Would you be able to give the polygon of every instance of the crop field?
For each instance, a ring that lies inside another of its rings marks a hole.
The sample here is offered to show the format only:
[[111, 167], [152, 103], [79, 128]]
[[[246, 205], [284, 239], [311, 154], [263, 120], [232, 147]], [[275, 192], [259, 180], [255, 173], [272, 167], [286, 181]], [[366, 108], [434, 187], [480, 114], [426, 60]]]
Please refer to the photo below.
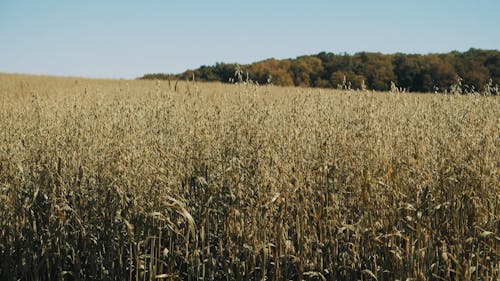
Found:
[[500, 100], [499, 96], [401, 93], [294, 88], [240, 84], [201, 83], [190, 81], [97, 80], [0, 74], [0, 280], [393, 280], [500, 280]]

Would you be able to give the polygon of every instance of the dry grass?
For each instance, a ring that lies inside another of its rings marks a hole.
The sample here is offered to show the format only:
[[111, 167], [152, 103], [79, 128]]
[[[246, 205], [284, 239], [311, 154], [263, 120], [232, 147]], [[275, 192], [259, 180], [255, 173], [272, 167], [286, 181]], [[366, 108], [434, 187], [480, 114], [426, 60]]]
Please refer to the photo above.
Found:
[[396, 94], [191, 83], [164, 83], [145, 81], [115, 81], [0, 75], [0, 280], [390, 280], [499, 280], [500, 222], [499, 154], [500, 140], [500, 97]]

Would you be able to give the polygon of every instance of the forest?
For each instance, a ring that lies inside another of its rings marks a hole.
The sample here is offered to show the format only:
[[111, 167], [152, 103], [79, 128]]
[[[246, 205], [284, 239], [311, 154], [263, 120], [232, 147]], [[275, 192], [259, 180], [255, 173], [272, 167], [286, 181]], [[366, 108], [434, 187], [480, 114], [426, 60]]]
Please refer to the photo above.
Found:
[[438, 54], [405, 54], [401, 53], [389, 54], [363, 52], [352, 54], [338, 54], [323, 52], [313, 55], [301, 56], [294, 59], [276, 59], [272, 58], [246, 65], [240, 65], [236, 63], [217, 63], [211, 66], [202, 66], [194, 70], [188, 70], [179, 74], [168, 74], [158, 73], [145, 75], [139, 79], [175, 79], [205, 81], [218, 81], [226, 83], [250, 81], [260, 84], [272, 84], [282, 86], [312, 87], [354, 89], [365, 89], [383, 91], [391, 90], [391, 85], [399, 90], [409, 92], [443, 92], [458, 91], [462, 93], [483, 91], [487, 91], [493, 94], [498, 94], [498, 84], [500, 84], [500, 52], [496, 50], [471, 49], [465, 52], [456, 51]]

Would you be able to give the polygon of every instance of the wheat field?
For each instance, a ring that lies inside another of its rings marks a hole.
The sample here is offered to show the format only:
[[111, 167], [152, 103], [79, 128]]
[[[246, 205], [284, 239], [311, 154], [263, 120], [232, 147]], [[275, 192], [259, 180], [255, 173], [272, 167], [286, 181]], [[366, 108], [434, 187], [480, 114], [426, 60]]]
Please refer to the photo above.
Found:
[[265, 86], [166, 81], [97, 80], [0, 74], [0, 280], [471, 280], [500, 280], [500, 174], [500, 98], [492, 96], [383, 93]]

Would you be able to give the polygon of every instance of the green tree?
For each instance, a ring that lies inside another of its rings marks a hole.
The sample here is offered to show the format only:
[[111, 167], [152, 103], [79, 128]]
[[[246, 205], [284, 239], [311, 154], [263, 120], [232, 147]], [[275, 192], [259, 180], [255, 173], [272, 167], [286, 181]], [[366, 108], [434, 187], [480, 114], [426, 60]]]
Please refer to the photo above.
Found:
[[439, 91], [443, 91], [447, 89], [457, 81], [458, 76], [453, 66], [438, 56], [436, 55], [428, 55], [428, 67], [425, 72], [428, 73], [432, 80], [432, 85], [426, 85], [426, 91], [432, 91], [434, 87], [438, 87]]
[[391, 81], [396, 81], [396, 77], [394, 73], [394, 68], [392, 62], [392, 57], [389, 55], [385, 55], [378, 53], [363, 53], [355, 54], [354, 60], [356, 73], [365, 77], [366, 77], [367, 86], [371, 89], [378, 90], [389, 90]]
[[418, 83], [421, 78], [422, 72], [422, 55], [414, 55], [396, 54], [393, 59], [394, 71], [396, 78], [396, 82], [398, 86], [410, 90], [417, 90], [421, 88]]

